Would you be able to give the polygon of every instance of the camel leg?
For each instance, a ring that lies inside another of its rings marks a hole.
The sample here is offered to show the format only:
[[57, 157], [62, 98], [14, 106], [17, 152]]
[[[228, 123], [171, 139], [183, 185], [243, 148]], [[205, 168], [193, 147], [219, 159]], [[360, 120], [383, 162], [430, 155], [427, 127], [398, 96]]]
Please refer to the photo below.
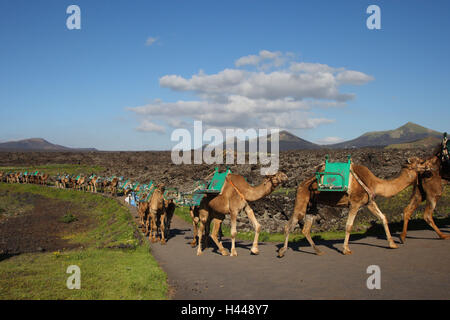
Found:
[[[145, 223], [146, 236], [147, 235], [149, 235], [151, 231], [151, 216], [149, 212], [147, 215], [147, 217]], [[150, 238], [149, 239], [150, 241]]]
[[194, 216], [194, 209], [195, 208], [191, 207], [189, 212], [192, 220], [193, 228], [193, 239], [191, 243], [189, 244], [194, 248], [197, 244], [197, 239], [198, 231], [197, 226], [199, 222], [199, 218]]
[[235, 241], [237, 233], [236, 224], [237, 226], [237, 216], [238, 212], [234, 210], [230, 212], [231, 228], [231, 237], [232, 243], [231, 252], [231, 256], [237, 256], [237, 252], [235, 248]]
[[434, 210], [436, 206], [436, 204], [440, 197], [440, 195], [437, 195], [431, 199], [427, 199], [427, 201], [424, 214], [424, 219], [433, 229], [438, 235], [441, 239], [450, 239], [450, 235], [448, 234], [443, 234], [434, 222], [433, 215]]
[[289, 220], [286, 224], [284, 230], [285, 239], [283, 247], [281, 248], [280, 249], [278, 253], [278, 257], [283, 257], [288, 247], [289, 236], [290, 232], [295, 225], [297, 225], [300, 215], [302, 219], [303, 218], [305, 214], [300, 211], [298, 211], [293, 213], [293, 214]]
[[209, 218], [208, 220], [209, 213], [207, 210], [203, 209], [199, 209], [199, 219], [197, 233], [198, 237], [197, 256], [199, 256], [203, 253], [202, 250], [202, 246], [203, 242], [202, 239], [206, 224], [209, 223]]
[[229, 254], [228, 250], [223, 247], [222, 243], [218, 238], [218, 232], [219, 232], [222, 221], [222, 220], [214, 218], [212, 222], [213, 224], [213, 228], [212, 232], [211, 237], [217, 246], [222, 255], [225, 256], [229, 255]]
[[388, 224], [388, 222], [385, 216], [378, 207], [376, 203], [373, 201], [368, 204], [368, 208], [372, 214], [373, 213], [376, 216], [382, 221], [390, 248], [394, 249], [398, 248], [398, 247], [393, 240], [391, 236]]
[[403, 244], [405, 243], [406, 239], [408, 224], [409, 221], [412, 214], [417, 208], [422, 200], [422, 197], [418, 188], [414, 186], [414, 190], [409, 203], [405, 209], [404, 208], [403, 217], [404, 219], [403, 224], [403, 228], [402, 232], [400, 236], [400, 239]]
[[352, 252], [349, 248], [348, 244], [350, 236], [350, 235], [354, 221], [355, 218], [360, 206], [351, 206], [349, 212], [346, 224], [346, 233], [343, 248], [343, 254], [345, 255], [352, 254]]
[[151, 218], [152, 242], [158, 242], [159, 240], [158, 234], [157, 217], [155, 213]]
[[304, 221], [304, 225], [302, 229], [302, 233], [306, 238], [309, 243], [314, 250], [317, 255], [321, 255], [324, 253], [317, 248], [310, 235], [310, 232], [315, 219], [316, 218], [312, 215], [308, 215], [308, 213], [305, 217]]
[[165, 221], [166, 213], [163, 213], [160, 217], [160, 227], [159, 227], [161, 234], [161, 245], [162, 245], [166, 244], [165, 233]]
[[251, 250], [251, 253], [257, 255], [259, 254], [258, 242], [259, 234], [261, 229], [261, 225], [260, 224], [257, 220], [255, 216], [254, 212], [248, 204], [247, 204], [244, 209], [249, 219], [252, 223], [255, 230], [255, 234], [254, 239]]

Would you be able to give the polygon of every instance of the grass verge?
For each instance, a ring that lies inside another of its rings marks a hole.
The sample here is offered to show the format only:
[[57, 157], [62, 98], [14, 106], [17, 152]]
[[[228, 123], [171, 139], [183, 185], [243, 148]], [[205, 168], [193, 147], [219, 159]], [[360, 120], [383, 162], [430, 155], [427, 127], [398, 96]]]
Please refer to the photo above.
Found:
[[[145, 242], [136, 237], [136, 228], [128, 209], [116, 200], [89, 193], [40, 187], [35, 185], [4, 184], [0, 182], [0, 192], [19, 193], [33, 193], [52, 199], [57, 199], [74, 202], [82, 206], [92, 219], [92, 226], [86, 231], [78, 233], [61, 235], [63, 238], [80, 245], [79, 249], [63, 251], [21, 254], [16, 256], [0, 256], [0, 299], [168, 299], [168, 292], [166, 275], [149, 252], [149, 245]], [[65, 284], [70, 275], [65, 272], [70, 265], [78, 265], [81, 270], [81, 289], [69, 290]]]

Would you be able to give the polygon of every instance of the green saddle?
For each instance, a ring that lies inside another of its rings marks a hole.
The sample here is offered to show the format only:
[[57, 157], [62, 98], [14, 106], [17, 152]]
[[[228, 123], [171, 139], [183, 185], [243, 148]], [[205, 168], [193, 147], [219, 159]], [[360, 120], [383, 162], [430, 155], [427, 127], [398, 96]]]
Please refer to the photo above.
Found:
[[190, 203], [190, 205], [198, 206], [205, 195], [210, 194], [218, 194], [221, 192], [226, 180], [227, 175], [231, 173], [231, 171], [228, 167], [225, 172], [220, 173], [217, 166], [216, 166], [214, 174], [207, 188], [202, 188], [198, 190], [195, 191], [192, 196]]
[[337, 191], [344, 192], [348, 190], [349, 179], [351, 163], [351, 157], [349, 154], [347, 162], [328, 162], [328, 154], [325, 161], [325, 170], [322, 172], [315, 172], [318, 184], [318, 191]]

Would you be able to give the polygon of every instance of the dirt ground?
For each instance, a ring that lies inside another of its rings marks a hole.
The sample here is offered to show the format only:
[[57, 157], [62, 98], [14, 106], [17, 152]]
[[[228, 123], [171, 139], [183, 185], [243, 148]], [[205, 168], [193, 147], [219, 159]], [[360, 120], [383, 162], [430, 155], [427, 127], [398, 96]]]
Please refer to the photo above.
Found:
[[[18, 215], [9, 216], [0, 220], [0, 261], [10, 256], [23, 253], [48, 251], [48, 252], [79, 247], [77, 243], [70, 243], [61, 237], [65, 235], [83, 231], [88, 229], [90, 225], [89, 218], [83, 213], [83, 209], [76, 204], [68, 201], [57, 200], [34, 194], [28, 193], [12, 193], [8, 196], [17, 198], [24, 203], [32, 206], [32, 208]], [[63, 222], [62, 219], [67, 214], [71, 214], [77, 218], [77, 220], [69, 223]]]

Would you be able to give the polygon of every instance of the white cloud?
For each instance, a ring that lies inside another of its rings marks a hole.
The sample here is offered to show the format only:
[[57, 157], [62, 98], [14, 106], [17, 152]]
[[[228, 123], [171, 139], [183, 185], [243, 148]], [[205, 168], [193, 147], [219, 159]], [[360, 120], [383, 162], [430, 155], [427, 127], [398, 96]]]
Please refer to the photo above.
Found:
[[336, 77], [337, 81], [341, 83], [346, 84], [361, 85], [373, 80], [374, 80], [374, 78], [361, 72], [357, 71], [349, 70], [344, 70], [346, 71], [339, 72]]
[[147, 132], [154, 132], [165, 133], [165, 127], [159, 125], [152, 122], [147, 119], [144, 119], [137, 128], [138, 131]]
[[155, 43], [158, 39], [157, 37], [148, 37], [145, 44], [146, 46], [150, 46]]
[[351, 93], [341, 92], [340, 85], [363, 85], [374, 78], [359, 71], [332, 67], [325, 64], [292, 61], [295, 56], [291, 53], [284, 54], [278, 51], [261, 50], [258, 55], [249, 55], [238, 59], [235, 63], [236, 67], [247, 66], [256, 66], [254, 70], [235, 68], [227, 68], [212, 75], [201, 71], [187, 78], [176, 74], [162, 76], [159, 80], [160, 86], [176, 92], [191, 92], [198, 97], [190, 101], [183, 100], [168, 102], [157, 99], [149, 104], [128, 109], [140, 115], [143, 122], [139, 128], [147, 130], [162, 132], [161, 127], [149, 121], [158, 119], [173, 127], [185, 126], [191, 120], [202, 120], [205, 126], [214, 126], [220, 128], [261, 128], [278, 127], [284, 129], [306, 129], [333, 122], [333, 119], [314, 116], [314, 109], [321, 108], [345, 107], [347, 102], [356, 96]]
[[255, 66], [259, 68], [257, 69], [263, 70], [267, 70], [274, 67], [280, 67], [290, 58], [292, 58], [292, 53], [288, 53], [284, 54], [279, 51], [272, 52], [267, 50], [261, 50], [258, 55], [250, 55], [242, 57], [235, 61], [235, 67], [251, 66]]
[[327, 137], [317, 140], [317, 143], [326, 145], [327, 144], [333, 144], [341, 142], [345, 141], [344, 140], [344, 139], [339, 137], [335, 137], [331, 136], [332, 137]]

